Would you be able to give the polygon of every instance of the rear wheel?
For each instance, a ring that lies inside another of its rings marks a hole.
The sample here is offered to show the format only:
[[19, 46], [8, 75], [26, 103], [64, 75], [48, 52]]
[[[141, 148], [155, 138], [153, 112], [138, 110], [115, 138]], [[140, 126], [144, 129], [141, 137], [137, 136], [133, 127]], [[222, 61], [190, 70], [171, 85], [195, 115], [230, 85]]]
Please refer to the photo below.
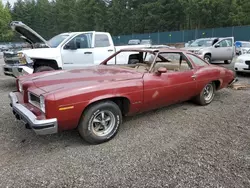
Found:
[[86, 109], [81, 118], [78, 126], [78, 130], [80, 134], [84, 140], [91, 144], [98, 144], [109, 141], [110, 140], [117, 134], [119, 127], [122, 122], [122, 114], [120, 109], [117, 104], [111, 101], [105, 101], [93, 105]]
[[38, 66], [40, 67], [36, 67], [34, 71], [34, 73], [42, 72], [47, 71], [51, 71], [55, 70], [55, 69], [49, 66]]
[[204, 87], [199, 95], [195, 97], [195, 102], [199, 104], [205, 106], [203, 105], [207, 105], [211, 103], [214, 98], [215, 94], [215, 92], [216, 88], [214, 82], [211, 82], [209, 83]]

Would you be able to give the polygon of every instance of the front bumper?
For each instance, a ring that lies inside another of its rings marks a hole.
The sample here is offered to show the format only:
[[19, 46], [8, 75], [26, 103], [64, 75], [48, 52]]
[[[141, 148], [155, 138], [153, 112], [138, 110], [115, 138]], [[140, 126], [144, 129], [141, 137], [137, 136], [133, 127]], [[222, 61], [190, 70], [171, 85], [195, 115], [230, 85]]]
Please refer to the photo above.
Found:
[[32, 74], [33, 72], [33, 68], [31, 68], [27, 66], [13, 65], [8, 65], [6, 63], [3, 67], [3, 71], [6, 76], [11, 76], [16, 78], [20, 76], [28, 74]]
[[247, 65], [244, 63], [240, 63], [236, 62], [234, 66], [234, 70], [237, 72], [246, 72], [250, 73], [250, 69], [249, 65]]
[[236, 76], [228, 85], [228, 87], [231, 87], [234, 83], [238, 82], [238, 78]]
[[28, 127], [32, 129], [36, 134], [41, 135], [53, 134], [58, 132], [58, 127], [57, 120], [56, 118], [50, 119], [46, 119], [38, 120], [36, 115], [34, 115], [31, 111], [21, 104], [19, 104], [16, 94], [13, 92], [12, 91], [9, 95], [11, 102], [10, 104], [13, 110], [13, 112], [15, 116], [18, 120], [22, 120], [25, 124], [27, 128]]

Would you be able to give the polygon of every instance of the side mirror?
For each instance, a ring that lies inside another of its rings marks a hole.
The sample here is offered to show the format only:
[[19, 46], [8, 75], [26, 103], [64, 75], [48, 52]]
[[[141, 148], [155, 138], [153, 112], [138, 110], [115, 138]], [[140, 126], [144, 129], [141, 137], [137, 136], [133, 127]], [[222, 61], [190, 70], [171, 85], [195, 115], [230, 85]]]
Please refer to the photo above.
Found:
[[162, 74], [162, 73], [166, 73], [167, 71], [168, 70], [164, 67], [161, 67], [157, 69], [156, 75], [158, 75], [158, 76]]
[[77, 48], [75, 44], [73, 43], [75, 42], [69, 42], [69, 43], [65, 45], [64, 49], [75, 50], [77, 50]]
[[215, 44], [214, 48], [215, 47], [216, 48], [220, 47], [220, 44]]

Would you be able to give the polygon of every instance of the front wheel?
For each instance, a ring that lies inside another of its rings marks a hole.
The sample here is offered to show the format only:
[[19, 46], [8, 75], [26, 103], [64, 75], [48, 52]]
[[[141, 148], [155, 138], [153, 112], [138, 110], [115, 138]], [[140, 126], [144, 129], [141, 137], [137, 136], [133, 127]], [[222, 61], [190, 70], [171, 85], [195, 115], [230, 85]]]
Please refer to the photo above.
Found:
[[211, 61], [211, 56], [207, 54], [204, 56], [204, 60], [211, 64], [212, 60]]
[[35, 67], [34, 73], [42, 72], [47, 71], [51, 71], [55, 70], [55, 69], [49, 66], [40, 66], [36, 68]]
[[111, 101], [106, 101], [98, 103], [97, 103], [93, 105], [86, 109], [81, 118], [78, 126], [78, 130], [80, 134], [84, 140], [91, 144], [98, 144], [109, 141], [110, 140], [117, 134], [119, 127], [122, 122], [122, 114], [120, 109], [117, 104]]
[[204, 87], [199, 95], [195, 97], [195, 102], [202, 106], [210, 104], [214, 98], [215, 94], [215, 89], [216, 91], [215, 84], [212, 82], [209, 83]]

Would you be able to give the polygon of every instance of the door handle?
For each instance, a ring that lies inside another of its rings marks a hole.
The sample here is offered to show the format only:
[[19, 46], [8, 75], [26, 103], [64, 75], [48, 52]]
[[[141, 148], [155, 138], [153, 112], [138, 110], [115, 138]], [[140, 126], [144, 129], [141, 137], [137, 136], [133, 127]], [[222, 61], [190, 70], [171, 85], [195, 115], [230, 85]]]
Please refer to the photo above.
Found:
[[109, 49], [108, 52], [113, 52], [113, 50], [111, 49]]
[[92, 54], [92, 52], [84, 52], [84, 54]]
[[192, 75], [194, 76], [191, 76], [191, 78], [196, 79], [196, 75]]

